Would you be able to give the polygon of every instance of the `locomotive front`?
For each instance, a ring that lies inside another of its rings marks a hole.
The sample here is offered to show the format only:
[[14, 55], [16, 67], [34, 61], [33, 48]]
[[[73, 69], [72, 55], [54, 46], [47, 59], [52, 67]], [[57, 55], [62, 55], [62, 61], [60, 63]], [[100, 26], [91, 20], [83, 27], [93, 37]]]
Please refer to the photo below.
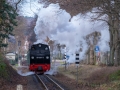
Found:
[[48, 45], [39, 43], [40, 44], [35, 44], [31, 46], [30, 53], [30, 61], [29, 70], [37, 72], [36, 71], [43, 73], [49, 70], [50, 70], [50, 53], [49, 46]]

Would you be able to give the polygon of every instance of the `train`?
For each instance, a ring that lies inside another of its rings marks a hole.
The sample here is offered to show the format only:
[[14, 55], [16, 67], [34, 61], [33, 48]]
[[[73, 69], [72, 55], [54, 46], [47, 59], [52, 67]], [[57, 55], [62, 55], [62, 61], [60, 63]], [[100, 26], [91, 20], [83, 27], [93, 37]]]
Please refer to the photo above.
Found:
[[31, 71], [40, 72], [38, 73], [43, 73], [47, 71], [49, 71], [51, 66], [50, 65], [51, 61], [50, 54], [50, 50], [48, 45], [46, 44], [39, 43], [37, 44], [33, 44], [29, 50], [29, 70]]

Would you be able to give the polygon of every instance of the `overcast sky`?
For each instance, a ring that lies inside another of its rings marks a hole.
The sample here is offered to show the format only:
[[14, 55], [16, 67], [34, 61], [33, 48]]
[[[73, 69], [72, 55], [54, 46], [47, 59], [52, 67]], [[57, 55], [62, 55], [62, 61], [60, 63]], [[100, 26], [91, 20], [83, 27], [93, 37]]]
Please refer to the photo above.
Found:
[[81, 43], [83, 44], [82, 46], [83, 50], [80, 54], [80, 57], [81, 59], [84, 58], [84, 54], [87, 49], [89, 49], [86, 47], [88, 47], [84, 39], [83, 40], [83, 36], [87, 36], [86, 35], [91, 33], [95, 31], [97, 31], [101, 32], [101, 38], [98, 44], [98, 47], [99, 45], [101, 51], [108, 51], [109, 49], [109, 48], [106, 42], [110, 41], [109, 40], [109, 35], [108, 28], [107, 24], [106, 24], [101, 21], [91, 22], [89, 16], [93, 16], [92, 15], [91, 13], [87, 13], [88, 16], [84, 17], [77, 15], [71, 18], [70, 14], [65, 11], [60, 9], [59, 4], [50, 4], [47, 8], [43, 8], [44, 4], [38, 4], [37, 0], [33, 2], [32, 1], [30, 4], [30, 0], [27, 0], [26, 1], [26, 3], [22, 4], [21, 10], [20, 10], [19, 14], [23, 16], [34, 17], [35, 14], [39, 16], [38, 17], [35, 28], [34, 27], [35, 34], [36, 32], [37, 43], [41, 42], [44, 43], [44, 39], [45, 39], [47, 35], [51, 40], [55, 40], [59, 43], [62, 44], [66, 44], [69, 49], [68, 55], [69, 54], [74, 54], [78, 49]]

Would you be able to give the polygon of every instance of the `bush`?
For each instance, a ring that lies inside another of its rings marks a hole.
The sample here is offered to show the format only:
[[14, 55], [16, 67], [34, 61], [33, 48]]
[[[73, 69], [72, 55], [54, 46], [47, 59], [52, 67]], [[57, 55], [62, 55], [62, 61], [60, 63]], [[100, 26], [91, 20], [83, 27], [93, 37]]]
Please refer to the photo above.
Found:
[[3, 55], [1, 53], [0, 55], [0, 77], [5, 78], [9, 77], [8, 76], [6, 68], [6, 64], [5, 64]]

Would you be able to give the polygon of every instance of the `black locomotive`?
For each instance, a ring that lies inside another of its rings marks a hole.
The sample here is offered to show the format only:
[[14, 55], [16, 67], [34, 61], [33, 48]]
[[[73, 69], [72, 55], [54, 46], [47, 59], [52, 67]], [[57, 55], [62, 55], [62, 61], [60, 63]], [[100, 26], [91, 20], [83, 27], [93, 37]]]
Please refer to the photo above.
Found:
[[45, 44], [39, 43], [40, 44], [35, 44], [31, 46], [29, 53], [29, 60], [30, 58], [29, 65], [29, 70], [34, 71], [38, 71], [42, 73], [46, 72], [46, 71], [50, 70], [50, 61], [51, 63], [50, 58], [50, 53], [49, 46]]

